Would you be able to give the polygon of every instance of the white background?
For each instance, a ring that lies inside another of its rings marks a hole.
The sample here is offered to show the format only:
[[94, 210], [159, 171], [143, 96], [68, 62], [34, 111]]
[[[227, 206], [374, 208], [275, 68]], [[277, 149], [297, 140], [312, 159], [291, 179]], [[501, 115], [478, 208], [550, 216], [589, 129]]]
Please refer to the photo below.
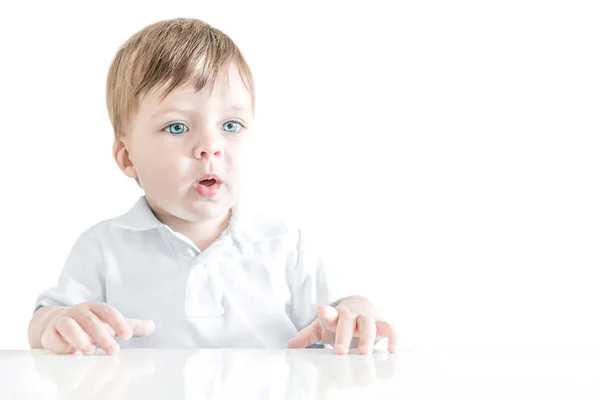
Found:
[[321, 226], [341, 281], [371, 297], [398, 327], [401, 347], [423, 347], [442, 344], [550, 344], [599, 343], [600, 139], [600, 14], [590, 1], [531, 1], [297, 2], [220, 2], [216, 1], [159, 2], [4, 2], [0, 9], [1, 142], [0, 157], [2, 239], [0, 243], [0, 349], [27, 349], [27, 327], [38, 293], [55, 284], [65, 258], [77, 235], [94, 223], [126, 212], [142, 192], [119, 171], [111, 156], [112, 133], [105, 106], [105, 75], [118, 46], [137, 30], [160, 19], [183, 16], [201, 18], [229, 34], [238, 43], [254, 71], [257, 88], [256, 147], [248, 189], [253, 200]]

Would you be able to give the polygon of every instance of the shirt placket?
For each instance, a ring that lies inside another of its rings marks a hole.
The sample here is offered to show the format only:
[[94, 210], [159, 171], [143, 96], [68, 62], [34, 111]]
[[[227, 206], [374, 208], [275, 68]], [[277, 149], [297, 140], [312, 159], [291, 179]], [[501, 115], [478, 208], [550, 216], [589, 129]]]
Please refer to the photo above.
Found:
[[185, 303], [186, 315], [190, 318], [195, 318], [221, 315], [224, 313], [223, 300], [223, 291], [215, 278], [216, 271], [215, 270], [216, 263], [213, 261], [216, 255], [213, 250], [208, 258], [202, 253], [193, 258], [191, 268], [188, 277], [186, 287]]

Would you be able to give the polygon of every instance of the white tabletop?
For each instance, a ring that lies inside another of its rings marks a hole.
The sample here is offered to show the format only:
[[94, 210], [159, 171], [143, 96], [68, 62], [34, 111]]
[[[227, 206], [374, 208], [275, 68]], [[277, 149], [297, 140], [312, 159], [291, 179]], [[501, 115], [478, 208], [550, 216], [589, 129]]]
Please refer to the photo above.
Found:
[[13, 399], [165, 399], [397, 399], [581, 399], [600, 399], [600, 347], [505, 347], [454, 347], [423, 350], [401, 350], [395, 355], [379, 352], [369, 356], [354, 354], [340, 356], [323, 349], [289, 350], [203, 349], [195, 350], [162, 350], [154, 349], [122, 350], [119, 355], [110, 357], [100, 353], [94, 356], [58, 356], [42, 351], [0, 351], [0, 398]]

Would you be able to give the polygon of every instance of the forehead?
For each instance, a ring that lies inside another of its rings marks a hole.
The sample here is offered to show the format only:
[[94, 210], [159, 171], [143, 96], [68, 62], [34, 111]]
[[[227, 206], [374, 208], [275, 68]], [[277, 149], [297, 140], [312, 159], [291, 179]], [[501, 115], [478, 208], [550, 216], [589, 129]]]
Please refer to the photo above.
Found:
[[175, 105], [180, 104], [195, 108], [200, 107], [203, 109], [214, 107], [240, 108], [252, 114], [252, 98], [241, 77], [238, 71], [235, 67], [231, 67], [228, 72], [214, 82], [214, 85], [207, 85], [198, 91], [192, 82], [188, 82], [177, 87], [170, 92], [165, 97], [165, 88], [169, 85], [167, 84], [149, 91], [148, 93], [140, 98], [139, 109], [139, 113], [149, 112], [153, 113], [162, 109]]

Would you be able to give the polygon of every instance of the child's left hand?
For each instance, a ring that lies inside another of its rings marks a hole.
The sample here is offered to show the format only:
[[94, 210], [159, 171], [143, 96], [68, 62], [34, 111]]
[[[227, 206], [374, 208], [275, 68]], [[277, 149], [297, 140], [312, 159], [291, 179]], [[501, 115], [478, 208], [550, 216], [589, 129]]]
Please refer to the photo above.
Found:
[[378, 319], [371, 303], [363, 297], [353, 296], [342, 300], [335, 308], [331, 306], [320, 306], [317, 311], [318, 318], [305, 328], [300, 331], [297, 336], [288, 342], [288, 348], [305, 348], [315, 343], [319, 343], [335, 345], [335, 351], [339, 354], [347, 354], [350, 346], [357, 346], [354, 338], [358, 338], [358, 348], [360, 354], [369, 354], [372, 350], [375, 343], [382, 338], [388, 338], [388, 352], [395, 353], [396, 335], [394, 328], [387, 322]]

